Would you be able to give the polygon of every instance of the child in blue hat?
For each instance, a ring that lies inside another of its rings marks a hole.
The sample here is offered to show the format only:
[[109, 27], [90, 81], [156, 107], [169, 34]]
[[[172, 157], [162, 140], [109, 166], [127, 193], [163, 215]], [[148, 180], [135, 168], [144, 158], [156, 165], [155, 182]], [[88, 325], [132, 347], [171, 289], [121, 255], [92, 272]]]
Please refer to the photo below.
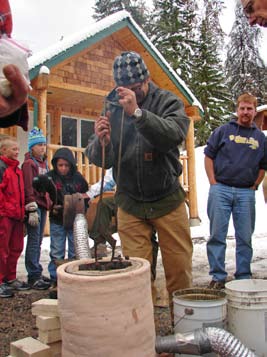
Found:
[[25, 189], [25, 208], [27, 215], [27, 220], [26, 224], [27, 230], [27, 242], [25, 256], [25, 264], [28, 275], [28, 283], [33, 289], [40, 290], [44, 290], [50, 287], [49, 279], [42, 275], [43, 268], [40, 262], [41, 247], [45, 225], [46, 224], [47, 212], [51, 206], [51, 202], [48, 193], [39, 193], [32, 187], [33, 178], [39, 175], [45, 174], [49, 171], [46, 155], [46, 138], [44, 135], [42, 130], [35, 126], [28, 134], [28, 147], [29, 151], [25, 154], [25, 158], [22, 167]]

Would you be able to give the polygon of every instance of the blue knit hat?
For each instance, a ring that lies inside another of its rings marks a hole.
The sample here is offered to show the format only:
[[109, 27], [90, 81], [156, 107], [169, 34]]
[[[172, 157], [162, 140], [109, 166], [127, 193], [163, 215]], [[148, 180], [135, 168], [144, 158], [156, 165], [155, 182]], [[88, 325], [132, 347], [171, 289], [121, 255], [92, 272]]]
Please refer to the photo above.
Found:
[[46, 138], [43, 133], [43, 131], [37, 127], [35, 127], [29, 132], [28, 137], [28, 149], [30, 150], [34, 145], [44, 143], [46, 144]]
[[114, 61], [113, 68], [113, 74], [115, 82], [119, 86], [127, 86], [133, 84], [142, 82], [150, 76], [150, 74], [145, 63], [142, 58], [138, 53], [131, 51], [127, 52], [122, 52], [121, 55], [116, 57]]

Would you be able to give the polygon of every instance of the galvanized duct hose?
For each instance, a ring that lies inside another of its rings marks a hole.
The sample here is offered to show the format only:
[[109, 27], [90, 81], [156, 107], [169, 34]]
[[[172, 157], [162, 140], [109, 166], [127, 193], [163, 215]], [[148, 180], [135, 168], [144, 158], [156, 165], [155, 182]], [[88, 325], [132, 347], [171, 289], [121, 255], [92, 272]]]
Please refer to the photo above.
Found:
[[74, 220], [73, 229], [74, 244], [75, 252], [76, 259], [83, 259], [92, 258], [90, 249], [88, 241], [88, 226], [86, 218], [84, 214], [78, 213], [77, 213]]
[[230, 333], [222, 329], [210, 327], [203, 329], [197, 329], [191, 332], [182, 334], [180, 333], [163, 337], [158, 336], [156, 340], [156, 352], [160, 353], [164, 352], [173, 353], [200, 355], [213, 352], [218, 353], [222, 357], [258, 357], [246, 347], [235, 337]]

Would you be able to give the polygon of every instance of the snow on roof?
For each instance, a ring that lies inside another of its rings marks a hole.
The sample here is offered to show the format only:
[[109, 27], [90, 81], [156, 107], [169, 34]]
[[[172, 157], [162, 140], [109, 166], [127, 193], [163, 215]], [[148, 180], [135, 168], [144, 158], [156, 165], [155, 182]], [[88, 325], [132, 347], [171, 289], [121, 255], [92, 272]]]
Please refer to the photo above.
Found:
[[125, 19], [130, 16], [128, 12], [124, 10], [113, 14], [97, 22], [91, 23], [81, 31], [68, 36], [62, 40], [57, 42], [53, 45], [45, 49], [38, 52], [32, 56], [28, 58], [29, 68], [32, 69], [38, 65], [42, 64], [44, 61], [48, 60], [62, 52], [66, 51], [77, 44], [92, 37], [98, 33], [110, 27], [116, 23]]
[[49, 47], [45, 49], [40, 51], [28, 58], [29, 68], [30, 70], [59, 54], [67, 50], [81, 42], [93, 36], [102, 31], [111, 27], [115, 24], [125, 19], [128, 19], [138, 32], [143, 39], [147, 44], [149, 49], [155, 54], [166, 67], [171, 74], [176, 79], [192, 100], [192, 105], [199, 107], [203, 112], [203, 109], [200, 103], [196, 98], [191, 91], [186, 85], [185, 83], [172, 68], [162, 55], [152, 43], [140, 27], [134, 20], [131, 16], [129, 12], [122, 10], [107, 17], [97, 22], [91, 23], [85, 28], [81, 31], [69, 36]]

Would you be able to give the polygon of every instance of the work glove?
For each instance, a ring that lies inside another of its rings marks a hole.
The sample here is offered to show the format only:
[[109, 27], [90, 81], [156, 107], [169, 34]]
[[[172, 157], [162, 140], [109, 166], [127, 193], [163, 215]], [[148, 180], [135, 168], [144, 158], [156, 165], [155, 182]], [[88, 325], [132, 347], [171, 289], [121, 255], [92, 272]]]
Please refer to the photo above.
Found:
[[28, 216], [28, 224], [34, 227], [38, 226], [39, 222], [39, 217], [37, 209], [38, 209], [38, 206], [36, 202], [29, 202], [25, 207], [26, 212], [27, 210]]

